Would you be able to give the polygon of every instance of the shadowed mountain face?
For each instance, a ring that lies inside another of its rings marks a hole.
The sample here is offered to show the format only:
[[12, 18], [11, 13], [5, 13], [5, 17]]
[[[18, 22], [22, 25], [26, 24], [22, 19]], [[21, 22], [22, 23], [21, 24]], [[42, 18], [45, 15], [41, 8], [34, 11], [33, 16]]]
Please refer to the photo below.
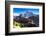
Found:
[[29, 17], [29, 19], [32, 19], [36, 26], [39, 26], [39, 15], [34, 15], [36, 16]]
[[15, 19], [14, 20], [21, 23], [27, 23], [28, 21], [29, 20], [23, 17], [17, 16], [13, 18]]
[[[24, 27], [38, 27], [39, 25], [39, 15], [36, 15], [31, 12], [26, 12], [25, 14], [21, 14], [18, 16], [12, 16], [14, 17], [14, 21], [21, 23], [23, 23]], [[34, 24], [28, 22], [31, 22], [32, 22], [33, 20]], [[29, 20], [30, 20], [31, 21], [29, 21]]]

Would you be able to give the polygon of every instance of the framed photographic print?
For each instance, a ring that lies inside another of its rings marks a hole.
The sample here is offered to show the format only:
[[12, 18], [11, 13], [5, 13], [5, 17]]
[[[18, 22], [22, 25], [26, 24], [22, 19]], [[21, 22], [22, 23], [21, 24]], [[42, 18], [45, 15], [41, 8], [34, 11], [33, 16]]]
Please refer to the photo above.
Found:
[[40, 2], [26, 2], [14, 1], [6, 1], [5, 4], [5, 27], [6, 35], [10, 35], [23, 34], [31, 34], [40, 33], [44, 33], [45, 31], [45, 4]]

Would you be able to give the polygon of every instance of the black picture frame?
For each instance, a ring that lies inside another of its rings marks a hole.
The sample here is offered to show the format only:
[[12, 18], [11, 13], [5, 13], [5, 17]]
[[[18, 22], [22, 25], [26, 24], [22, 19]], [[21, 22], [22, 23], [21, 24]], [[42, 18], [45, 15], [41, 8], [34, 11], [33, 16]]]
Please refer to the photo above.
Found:
[[[13, 35], [24, 34], [36, 34], [41, 33], [45, 33], [45, 3], [37, 2], [26, 2], [22, 1], [24, 2], [20, 1], [5, 1], [5, 35]], [[42, 14], [43, 18], [42, 16], [43, 20], [42, 23], [43, 21], [42, 25], [43, 23], [43, 28], [42, 26], [43, 30], [41, 31], [37, 31], [33, 32], [35, 31], [31, 32], [25, 32], [13, 33], [9, 33], [9, 24], [10, 20], [8, 19], [10, 14], [9, 13], [9, 5], [12, 4], [17, 4], [15, 3], [19, 3], [30, 4], [41, 5], [42, 5], [43, 8], [42, 9], [43, 13], [42, 11], [43, 16]]]

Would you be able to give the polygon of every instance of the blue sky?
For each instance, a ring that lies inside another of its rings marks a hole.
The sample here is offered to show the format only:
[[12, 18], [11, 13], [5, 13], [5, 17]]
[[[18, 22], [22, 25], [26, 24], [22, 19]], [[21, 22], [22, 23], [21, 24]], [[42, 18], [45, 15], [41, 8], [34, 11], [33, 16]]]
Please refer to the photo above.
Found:
[[34, 14], [39, 15], [39, 9], [31, 8], [13, 8], [13, 13], [17, 14], [21, 14], [24, 13], [28, 11], [30, 11]]

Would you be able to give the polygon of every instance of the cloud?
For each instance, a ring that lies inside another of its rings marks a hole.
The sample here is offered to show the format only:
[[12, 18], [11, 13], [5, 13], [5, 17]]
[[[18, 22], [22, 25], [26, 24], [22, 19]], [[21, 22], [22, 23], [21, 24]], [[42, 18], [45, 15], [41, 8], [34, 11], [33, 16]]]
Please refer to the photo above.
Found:
[[35, 13], [33, 14], [39, 15], [39, 13]]
[[15, 13], [13, 13], [13, 16], [19, 16], [21, 14]]

